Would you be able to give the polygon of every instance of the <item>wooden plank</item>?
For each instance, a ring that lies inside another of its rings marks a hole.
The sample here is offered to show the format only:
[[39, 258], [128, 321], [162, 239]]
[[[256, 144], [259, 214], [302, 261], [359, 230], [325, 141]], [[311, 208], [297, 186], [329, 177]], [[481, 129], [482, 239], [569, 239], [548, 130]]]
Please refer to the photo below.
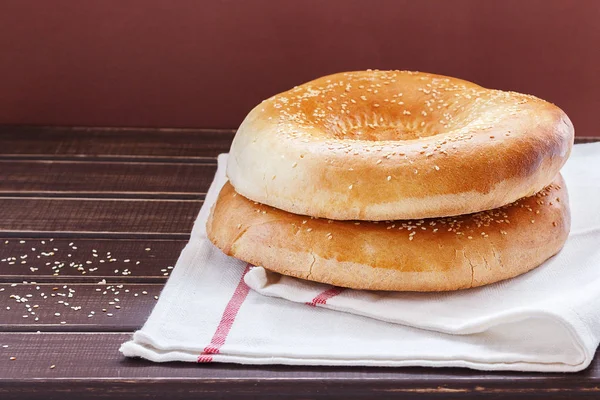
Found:
[[149, 315], [163, 286], [162, 284], [130, 284], [112, 283], [109, 279], [107, 284], [102, 281], [92, 284], [60, 284], [56, 283], [20, 284], [0, 284], [0, 304], [2, 316], [0, 320], [0, 331], [17, 331], [22, 332], [43, 330], [44, 331], [107, 331], [130, 332], [140, 328]]
[[80, 237], [88, 236], [99, 237], [103, 234], [121, 233], [123, 237], [155, 237], [181, 239], [189, 237], [193, 222], [202, 204], [200, 200], [146, 200], [124, 199], [100, 199], [20, 198], [5, 198], [0, 198], [0, 236], [37, 237], [54, 233], [55, 237], [74, 237], [75, 233]]
[[582, 136], [578, 136], [576, 137], [575, 138], [575, 144], [588, 143], [598, 142], [600, 141], [600, 137], [590, 137]]
[[39, 239], [17, 238], [0, 238], [0, 283], [19, 283], [23, 281], [48, 282], [97, 282], [102, 279], [108, 279], [112, 282], [126, 282], [160, 283], [165, 281], [187, 241], [183, 240], [138, 240], [116, 239], [63, 239], [43, 238]]
[[228, 152], [234, 134], [234, 130], [180, 129], [93, 128], [83, 127], [57, 127], [0, 125], [0, 157], [10, 158], [17, 157], [72, 158], [106, 158], [110, 159], [131, 158], [171, 161], [182, 159], [199, 160], [215, 158], [218, 154]]
[[111, 197], [140, 197], [202, 198], [208, 189], [216, 171], [216, 165], [183, 163], [108, 162], [29, 160], [0, 160], [0, 169], [2, 176], [0, 183], [0, 196], [36, 196]]
[[454, 368], [383, 368], [349, 367], [269, 366], [253, 366], [218, 364], [171, 363], [163, 364], [151, 363], [143, 360], [125, 359], [118, 351], [120, 344], [129, 339], [130, 334], [108, 333], [28, 333], [1, 333], [0, 345], [0, 399], [20, 399], [43, 391], [44, 398], [114, 398], [162, 398], [177, 399], [210, 398], [326, 398], [345, 398], [349, 399], [400, 396], [404, 398], [428, 398], [443, 399], [475, 397], [485, 394], [497, 399], [532, 398], [570, 398], [575, 395], [597, 397], [600, 371], [598, 360], [587, 371], [571, 374], [502, 373], [483, 372]]
[[[199, 129], [114, 128], [84, 127], [61, 127], [0, 125], [0, 158], [80, 159], [84, 158], [109, 159], [119, 159], [158, 160], [166, 162], [180, 162], [185, 159], [194, 161], [213, 160], [218, 154], [228, 152], [235, 130]], [[575, 143], [597, 142], [600, 138], [594, 137], [576, 136]]]

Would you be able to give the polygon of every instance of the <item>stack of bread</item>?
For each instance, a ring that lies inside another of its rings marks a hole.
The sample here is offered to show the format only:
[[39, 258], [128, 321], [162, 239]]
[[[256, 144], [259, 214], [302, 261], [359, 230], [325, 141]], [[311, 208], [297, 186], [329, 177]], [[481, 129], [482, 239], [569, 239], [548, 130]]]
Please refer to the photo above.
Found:
[[460, 79], [407, 71], [367, 71], [336, 74], [317, 79], [265, 100], [250, 112], [235, 135], [227, 165], [228, 181], [221, 190], [207, 223], [208, 238], [226, 254], [282, 274], [354, 289], [409, 291], [437, 291], [462, 289], [484, 285], [520, 275], [542, 264], [561, 249], [569, 233], [570, 219], [566, 186], [559, 172], [571, 152], [575, 129], [566, 114], [554, 105], [531, 95], [488, 89]]

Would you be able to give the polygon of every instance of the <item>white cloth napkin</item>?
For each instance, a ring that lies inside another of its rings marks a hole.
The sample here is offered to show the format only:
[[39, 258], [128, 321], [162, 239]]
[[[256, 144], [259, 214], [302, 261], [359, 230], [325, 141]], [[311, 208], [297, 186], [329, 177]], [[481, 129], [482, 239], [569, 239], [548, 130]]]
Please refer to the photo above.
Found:
[[542, 266], [518, 278], [485, 287], [448, 293], [392, 293], [348, 290], [277, 275], [224, 255], [206, 239], [205, 224], [210, 208], [225, 180], [226, 155], [219, 156], [219, 169], [194, 226], [191, 237], [147, 322], [120, 350], [127, 356], [141, 357], [154, 361], [228, 362], [250, 364], [397, 366], [454, 366], [488, 370], [549, 371], [579, 371], [589, 366], [600, 340], [600, 143], [576, 146], [563, 172], [570, 195], [572, 214], [572, 232], [563, 250]]

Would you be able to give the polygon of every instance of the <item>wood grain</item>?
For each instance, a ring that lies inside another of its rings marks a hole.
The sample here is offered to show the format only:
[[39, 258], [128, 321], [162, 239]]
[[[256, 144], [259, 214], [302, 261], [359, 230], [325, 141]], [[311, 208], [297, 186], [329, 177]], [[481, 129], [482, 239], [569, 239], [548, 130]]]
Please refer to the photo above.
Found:
[[[191, 363], [175, 363], [159, 364], [124, 358], [118, 351], [119, 345], [130, 338], [130, 334], [108, 333], [19, 333], [0, 333], [0, 344], [9, 346], [0, 348], [0, 357], [4, 371], [0, 378], [0, 395], [1, 399], [16, 398], [43, 390], [45, 397], [64, 395], [73, 398], [84, 393], [95, 398], [165, 398], [173, 399], [194, 398], [309, 398], [388, 398], [392, 396], [404, 398], [461, 398], [488, 395], [495, 399], [536, 398], [570, 398], [574, 395], [597, 397], [599, 390], [599, 366], [597, 362], [586, 371], [574, 374], [540, 374], [477, 372], [455, 368], [388, 368], [281, 366], [250, 366], [219, 364], [201, 365]], [[16, 357], [15, 361], [7, 361], [11, 357]]]
[[574, 140], [575, 144], [591, 143], [600, 141], [600, 137], [593, 137], [579, 136], [574, 138], [576, 139]]
[[162, 284], [129, 284], [113, 283], [108, 280], [92, 284], [68, 284], [48, 283], [26, 284], [0, 284], [0, 302], [1, 308], [0, 331], [34, 332], [39, 330], [46, 331], [104, 331], [131, 332], [141, 327], [150, 313], [163, 286]]
[[129, 236], [137, 238], [145, 236], [178, 239], [188, 238], [194, 220], [202, 205], [202, 201], [190, 200], [146, 200], [124, 199], [94, 199], [26, 198], [12, 198], [0, 197], [0, 235], [11, 233], [18, 237], [37, 237], [42, 233], [46, 235], [53, 233], [58, 237], [60, 232], [68, 237], [78, 234], [98, 237], [102, 234], [120, 233], [122, 237]]
[[[235, 133], [233, 129], [179, 129], [80, 127], [61, 127], [0, 125], [0, 158], [12, 159], [79, 160], [89, 159], [176, 162], [188, 161], [201, 162], [214, 162], [217, 155], [228, 152]], [[594, 137], [579, 136], [574, 140], [578, 143], [597, 141]]]
[[20, 238], [0, 238], [0, 283], [20, 283], [24, 281], [69, 283], [67, 282], [96, 282], [108, 278], [111, 282], [138, 283], [164, 283], [187, 241], [183, 240], [139, 240], [117, 239], [92, 239], [70, 238], [64, 239], [42, 238], [38, 239]]
[[23, 127], [0, 127], [0, 336], [0, 398], [78, 399], [83, 398], [224, 398], [386, 398], [396, 395], [405, 398], [465, 398], [486, 394], [494, 398], [545, 398], [597, 397], [600, 386], [600, 368], [598, 360], [587, 370], [576, 374], [486, 373], [463, 369], [286, 367], [282, 366], [199, 365], [179, 363], [159, 364], [124, 358], [117, 349], [148, 317], [167, 277], [187, 240], [207, 187], [215, 173], [215, 155], [228, 149], [233, 134], [207, 130], [167, 130]]
[[116, 159], [161, 160], [167, 162], [176, 162], [185, 159], [196, 161], [213, 160], [218, 154], [228, 152], [235, 130], [183, 129], [152, 129], [116, 128], [58, 127], [0, 125], [0, 157], [12, 158], [17, 157], [42, 157], [46, 159], [65, 158], [69, 159], [96, 158]]
[[37, 160], [0, 160], [0, 169], [2, 176], [0, 183], [0, 196], [27, 196], [31, 197], [54, 196], [89, 197], [107, 197], [166, 198], [197, 199], [202, 198], [208, 189], [216, 171], [216, 165], [188, 163], [108, 162]]

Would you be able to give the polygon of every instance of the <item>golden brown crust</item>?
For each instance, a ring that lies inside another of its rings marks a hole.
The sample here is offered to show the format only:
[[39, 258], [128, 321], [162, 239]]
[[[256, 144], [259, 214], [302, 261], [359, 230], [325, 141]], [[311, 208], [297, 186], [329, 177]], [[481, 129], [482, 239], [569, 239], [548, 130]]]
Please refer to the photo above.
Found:
[[519, 275], [536, 267], [561, 249], [568, 235], [570, 224], [567, 193], [562, 177], [558, 176], [553, 183], [537, 194], [498, 209], [464, 216], [423, 220], [380, 222], [335, 221], [324, 219], [316, 219], [293, 214], [251, 201], [236, 193], [229, 183], [224, 186], [211, 212], [207, 225], [207, 233], [210, 240], [226, 254], [280, 273], [305, 279], [358, 289], [409, 291], [441, 291], [468, 288], [488, 284]]
[[573, 126], [564, 112], [552, 104], [529, 95], [486, 89], [466, 81], [437, 75], [394, 71], [363, 71], [332, 75], [321, 78], [270, 98], [252, 110], [240, 127], [233, 142], [227, 168], [230, 181], [239, 193], [255, 201], [298, 214], [345, 220], [387, 220], [425, 218], [465, 214], [499, 207], [537, 192], [550, 183], [569, 156], [573, 141]]

